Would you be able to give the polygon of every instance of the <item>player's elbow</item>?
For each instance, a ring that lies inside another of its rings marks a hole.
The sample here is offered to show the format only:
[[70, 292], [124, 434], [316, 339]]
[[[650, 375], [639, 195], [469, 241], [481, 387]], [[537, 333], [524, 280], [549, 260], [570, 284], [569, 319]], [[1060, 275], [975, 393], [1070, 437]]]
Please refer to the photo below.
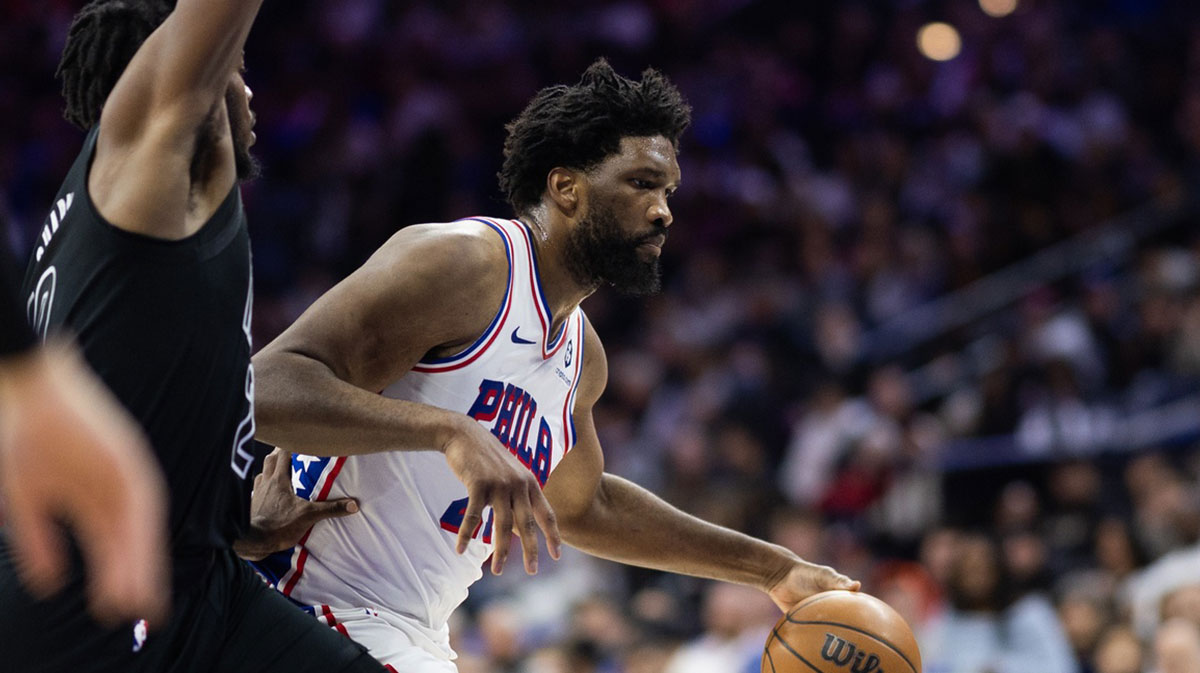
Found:
[[590, 497], [574, 497], [562, 499], [551, 499], [551, 504], [554, 508], [560, 532], [564, 541], [572, 546], [588, 551], [600, 540], [604, 538], [603, 531], [608, 528], [606, 524], [611, 518], [611, 504], [606, 492], [603, 479], [595, 488]]

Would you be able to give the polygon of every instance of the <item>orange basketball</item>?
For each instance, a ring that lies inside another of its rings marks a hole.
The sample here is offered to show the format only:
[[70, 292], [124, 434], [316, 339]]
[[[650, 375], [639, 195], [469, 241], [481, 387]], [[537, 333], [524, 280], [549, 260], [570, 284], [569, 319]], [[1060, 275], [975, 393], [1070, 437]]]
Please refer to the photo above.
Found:
[[902, 617], [889, 605], [869, 594], [838, 590], [816, 594], [801, 602], [777, 622], [765, 646], [761, 664], [762, 673], [922, 673], [920, 653], [913, 633]]

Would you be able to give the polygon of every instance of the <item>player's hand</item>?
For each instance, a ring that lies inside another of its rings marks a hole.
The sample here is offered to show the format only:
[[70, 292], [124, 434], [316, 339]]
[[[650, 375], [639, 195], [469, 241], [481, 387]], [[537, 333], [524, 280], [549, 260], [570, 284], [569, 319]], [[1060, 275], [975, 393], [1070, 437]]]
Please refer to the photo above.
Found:
[[780, 609], [785, 613], [801, 601], [816, 593], [832, 590], [858, 591], [862, 587], [860, 582], [849, 578], [830, 567], [798, 560], [777, 579], [768, 584], [767, 593]]
[[277, 447], [264, 460], [262, 472], [255, 477], [251, 503], [250, 530], [234, 544], [235, 552], [243, 559], [254, 561], [262, 559], [272, 553], [293, 547], [314, 524], [325, 519], [346, 516], [358, 512], [358, 503], [350, 498], [314, 502], [297, 496], [292, 487], [291, 454]]
[[484, 506], [491, 505], [493, 512], [493, 539], [495, 543], [491, 566], [493, 574], [501, 574], [508, 556], [511, 539], [510, 531], [519, 537], [522, 547], [525, 570], [529, 574], [536, 574], [538, 567], [539, 542], [537, 532], [541, 528], [552, 558], [560, 559], [561, 538], [553, 509], [545, 498], [535, 477], [488, 431], [469, 417], [464, 417], [442, 449], [450, 467], [467, 488], [468, 502], [458, 535], [456, 549], [459, 554], [464, 552], [474, 532], [481, 523]]
[[87, 569], [90, 609], [99, 621], [109, 624], [142, 617], [153, 623], [165, 618], [170, 591], [168, 582], [165, 489], [157, 463], [139, 427], [83, 362], [72, 345], [51, 342], [32, 354], [0, 362], [0, 490], [19, 575], [35, 596], [46, 597], [61, 589], [66, 569], [64, 526], [71, 530], [81, 549]]

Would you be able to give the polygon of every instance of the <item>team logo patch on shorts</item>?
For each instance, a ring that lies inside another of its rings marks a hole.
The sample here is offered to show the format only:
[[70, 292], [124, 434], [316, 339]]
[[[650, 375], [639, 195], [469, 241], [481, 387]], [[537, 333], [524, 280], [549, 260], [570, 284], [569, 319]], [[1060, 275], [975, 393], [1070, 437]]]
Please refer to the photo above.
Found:
[[148, 625], [146, 619], [141, 619], [136, 622], [133, 628], [133, 639], [132, 652], [136, 653], [141, 651], [148, 637]]

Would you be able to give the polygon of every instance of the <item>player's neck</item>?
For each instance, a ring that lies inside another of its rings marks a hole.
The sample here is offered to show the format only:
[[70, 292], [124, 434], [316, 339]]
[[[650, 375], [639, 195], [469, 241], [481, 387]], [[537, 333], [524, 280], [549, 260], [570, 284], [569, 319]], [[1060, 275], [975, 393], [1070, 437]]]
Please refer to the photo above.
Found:
[[532, 232], [533, 251], [537, 259], [537, 269], [542, 290], [553, 321], [552, 334], [585, 298], [598, 288], [581, 284], [570, 270], [565, 252], [569, 228], [564, 226], [551, 226], [545, 212], [535, 212], [521, 217]]

